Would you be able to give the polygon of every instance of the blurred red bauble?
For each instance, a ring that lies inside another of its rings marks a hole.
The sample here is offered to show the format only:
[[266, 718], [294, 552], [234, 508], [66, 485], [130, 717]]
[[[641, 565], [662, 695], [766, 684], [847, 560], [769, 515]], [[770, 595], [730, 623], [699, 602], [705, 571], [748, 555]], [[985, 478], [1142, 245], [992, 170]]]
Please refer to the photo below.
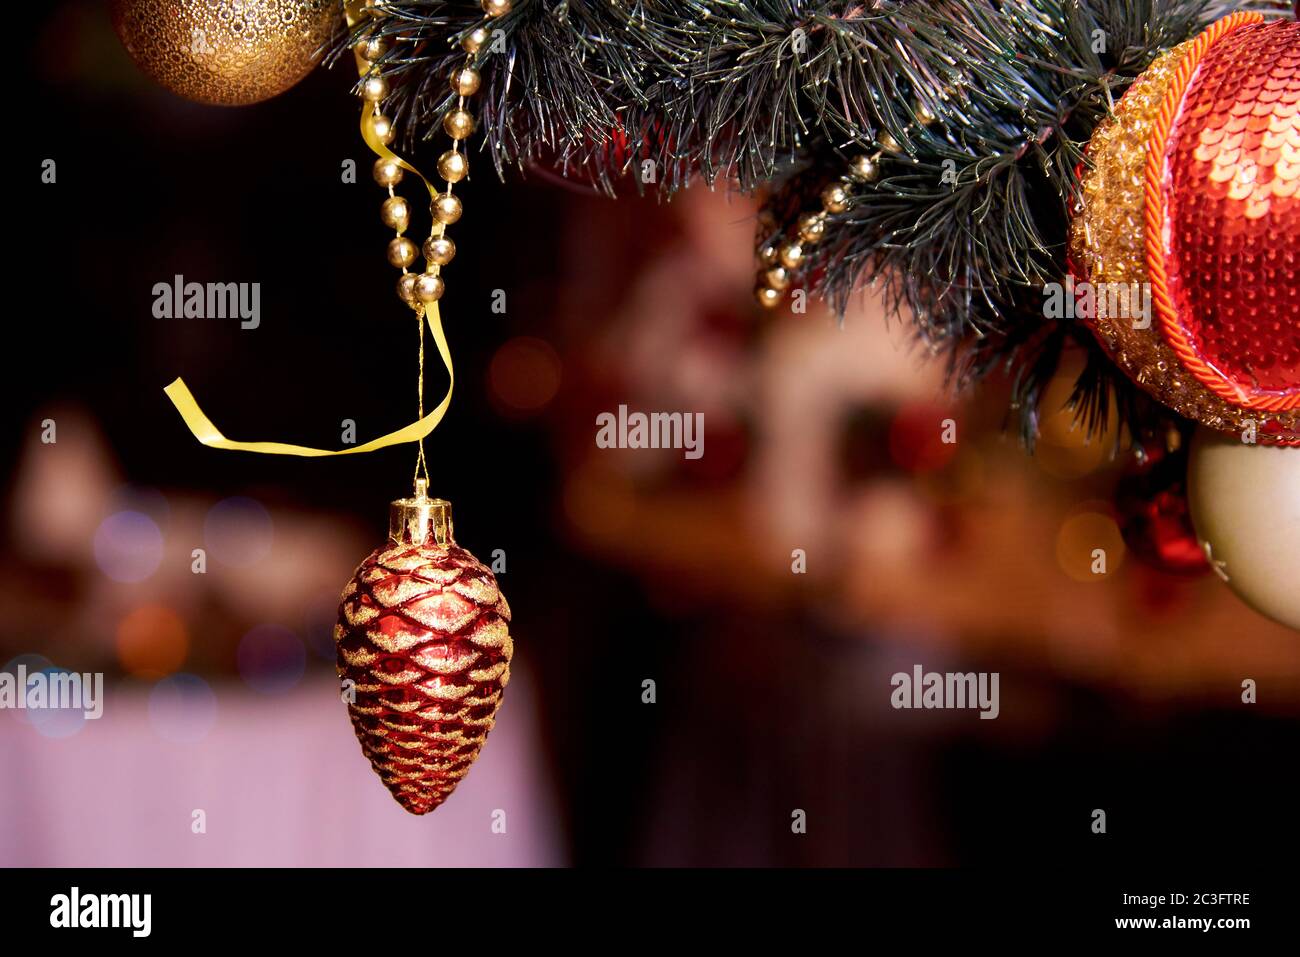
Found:
[[1186, 487], [1188, 456], [1184, 448], [1170, 452], [1157, 443], [1142, 448], [1143, 461], [1131, 467], [1121, 478], [1114, 497], [1121, 533], [1130, 552], [1143, 562], [1165, 573], [1177, 575], [1198, 575], [1210, 569], [1198, 540], [1191, 519]]
[[366, 757], [397, 801], [410, 813], [423, 814], [437, 807], [448, 797], [476, 759], [492, 726], [509, 678], [512, 643], [507, 629], [511, 613], [491, 571], [453, 541], [449, 502], [425, 497], [420, 489], [416, 497], [392, 503], [390, 542], [364, 560], [343, 592], [336, 629], [337, 666], [352, 723]]
[[922, 402], [906, 404], [900, 408], [891, 423], [889, 435], [890, 454], [896, 465], [909, 472], [931, 472], [941, 469], [951, 461], [956, 451], [956, 423], [951, 412], [942, 406]]

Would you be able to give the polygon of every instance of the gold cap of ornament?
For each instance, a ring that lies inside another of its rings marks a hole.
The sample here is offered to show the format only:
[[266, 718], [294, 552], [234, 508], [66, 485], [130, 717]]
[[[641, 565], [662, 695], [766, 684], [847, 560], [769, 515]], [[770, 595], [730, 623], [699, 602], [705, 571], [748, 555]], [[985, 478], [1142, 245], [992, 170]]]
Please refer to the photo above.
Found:
[[416, 478], [414, 496], [390, 502], [389, 539], [396, 543], [448, 547], [455, 544], [453, 527], [451, 502], [442, 499], [427, 497], [427, 479]]

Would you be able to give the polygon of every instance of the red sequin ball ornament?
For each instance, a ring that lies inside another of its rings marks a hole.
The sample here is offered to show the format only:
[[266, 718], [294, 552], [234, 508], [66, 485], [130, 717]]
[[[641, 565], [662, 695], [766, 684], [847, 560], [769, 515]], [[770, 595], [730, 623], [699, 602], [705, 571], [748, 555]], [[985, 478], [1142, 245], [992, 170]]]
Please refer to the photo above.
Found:
[[511, 613], [491, 571], [453, 541], [450, 503], [426, 497], [420, 482], [415, 497], [391, 503], [389, 543], [365, 558], [344, 590], [335, 632], [337, 668], [349, 714], [364, 755], [401, 806], [413, 814], [427, 814], [448, 797], [476, 759], [494, 722], [509, 676], [513, 645], [507, 629]]
[[[1236, 406], [1276, 411], [1300, 407], [1300, 23], [1279, 21], [1245, 25], [1208, 44], [1181, 96], [1162, 158], [1149, 156], [1164, 187], [1164, 230], [1152, 236], [1159, 217], [1148, 219], [1148, 257], [1163, 250], [1167, 282], [1165, 297], [1157, 285], [1153, 295], [1164, 334], [1181, 360], [1203, 385]], [[1169, 91], [1170, 101], [1177, 101], [1177, 87]]]
[[1071, 225], [1069, 260], [1076, 283], [1087, 282], [1095, 309], [1083, 315], [1110, 358], [1155, 399], [1209, 428], [1268, 444], [1300, 445], [1300, 24], [1241, 11], [1157, 58], [1133, 83], [1113, 113], [1093, 133], [1080, 174], [1080, 197]]

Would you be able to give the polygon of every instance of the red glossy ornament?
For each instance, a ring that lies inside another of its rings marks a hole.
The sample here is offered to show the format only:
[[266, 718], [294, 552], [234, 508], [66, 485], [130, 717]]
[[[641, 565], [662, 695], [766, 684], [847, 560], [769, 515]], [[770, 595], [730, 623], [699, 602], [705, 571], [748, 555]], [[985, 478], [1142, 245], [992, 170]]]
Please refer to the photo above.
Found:
[[493, 724], [507, 683], [513, 647], [508, 631], [510, 611], [491, 571], [453, 541], [449, 502], [426, 498], [418, 485], [416, 497], [391, 503], [390, 542], [365, 558], [344, 590], [335, 632], [338, 670], [352, 723], [364, 754], [397, 801], [409, 812], [422, 815], [443, 803], [477, 757]]
[[1141, 460], [1133, 465], [1121, 478], [1115, 494], [1116, 511], [1122, 536], [1131, 553], [1148, 565], [1168, 574], [1181, 575], [1198, 575], [1208, 571], [1209, 566], [1193, 527], [1186, 490], [1187, 454], [1185, 448], [1170, 452], [1161, 444], [1152, 444], [1141, 449]]

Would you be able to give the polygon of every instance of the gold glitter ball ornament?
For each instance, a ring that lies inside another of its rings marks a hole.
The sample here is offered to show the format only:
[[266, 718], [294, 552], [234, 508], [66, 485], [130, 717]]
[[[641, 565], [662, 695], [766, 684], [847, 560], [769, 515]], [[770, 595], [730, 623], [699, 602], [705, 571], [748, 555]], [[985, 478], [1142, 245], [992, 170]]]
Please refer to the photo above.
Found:
[[244, 105], [259, 102], [284, 92], [304, 78], [315, 65], [335, 29], [342, 7], [334, 0], [112, 0], [112, 21], [129, 55], [143, 71], [162, 86], [187, 99], [214, 105]]

